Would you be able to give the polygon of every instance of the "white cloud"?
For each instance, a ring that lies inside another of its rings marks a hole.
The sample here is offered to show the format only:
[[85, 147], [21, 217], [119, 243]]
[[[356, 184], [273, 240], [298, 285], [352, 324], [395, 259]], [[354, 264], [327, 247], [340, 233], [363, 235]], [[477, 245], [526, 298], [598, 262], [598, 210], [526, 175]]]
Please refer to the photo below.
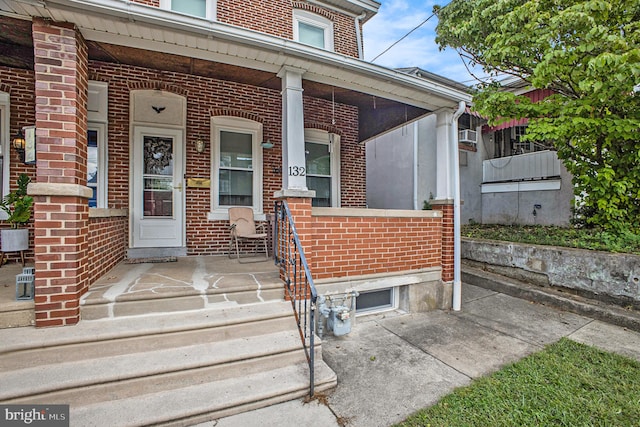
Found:
[[[376, 56], [380, 55], [374, 63], [392, 68], [411, 67], [419, 67], [427, 71], [461, 82], [472, 84], [470, 75], [456, 52], [451, 49], [440, 51], [435, 41], [435, 28], [437, 24], [437, 20], [434, 16], [403, 40], [381, 55], [383, 51], [399, 40], [431, 15], [434, 5], [439, 4], [444, 6], [449, 1], [392, 0], [383, 1], [379, 13], [364, 25], [364, 52], [366, 61], [372, 61]], [[479, 75], [484, 75], [479, 68], [473, 71]]]

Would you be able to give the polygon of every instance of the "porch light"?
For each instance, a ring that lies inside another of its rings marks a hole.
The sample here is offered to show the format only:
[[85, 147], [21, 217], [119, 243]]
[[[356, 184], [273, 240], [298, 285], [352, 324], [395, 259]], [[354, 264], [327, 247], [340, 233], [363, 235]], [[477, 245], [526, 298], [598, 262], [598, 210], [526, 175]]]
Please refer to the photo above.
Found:
[[261, 143], [262, 148], [266, 149], [270, 149], [274, 147], [274, 145], [268, 138], [267, 141]]
[[22, 129], [19, 129], [12, 141], [12, 144], [14, 148], [19, 155], [22, 162], [24, 163], [25, 159], [25, 145], [26, 143], [24, 135], [22, 131]]
[[203, 140], [202, 139], [198, 139], [197, 141], [196, 139], [195, 145], [196, 151], [199, 153], [203, 153], [205, 150], [205, 144]]

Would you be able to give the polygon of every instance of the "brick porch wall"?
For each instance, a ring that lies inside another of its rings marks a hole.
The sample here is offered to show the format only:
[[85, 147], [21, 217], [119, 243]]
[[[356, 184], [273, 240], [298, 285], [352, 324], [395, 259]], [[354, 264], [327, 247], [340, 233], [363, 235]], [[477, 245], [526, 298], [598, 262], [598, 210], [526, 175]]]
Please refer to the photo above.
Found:
[[125, 258], [126, 250], [128, 246], [128, 216], [119, 216], [117, 217], [91, 218], [89, 222], [89, 239], [88, 250], [89, 254], [88, 263], [88, 279], [89, 285], [93, 283]]
[[442, 255], [442, 280], [445, 282], [452, 282], [454, 279], [454, 209], [453, 204], [438, 204], [435, 201], [433, 208], [435, 210], [439, 210], [443, 212]]
[[[416, 217], [386, 216], [391, 211], [386, 211], [385, 216], [343, 216], [339, 213], [328, 215], [313, 215], [311, 219], [312, 241], [309, 252], [313, 253], [312, 273], [315, 279], [357, 276], [363, 275], [412, 271], [441, 265], [443, 248], [443, 217], [420, 217], [422, 211], [416, 211]], [[295, 215], [296, 228], [302, 219]], [[364, 209], [363, 214], [372, 211]]]

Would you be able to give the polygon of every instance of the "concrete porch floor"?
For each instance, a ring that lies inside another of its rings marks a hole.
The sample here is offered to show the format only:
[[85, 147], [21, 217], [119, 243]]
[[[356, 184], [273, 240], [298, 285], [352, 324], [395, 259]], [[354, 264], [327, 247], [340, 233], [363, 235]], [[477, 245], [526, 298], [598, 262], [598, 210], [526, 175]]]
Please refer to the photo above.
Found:
[[[223, 255], [219, 256], [197, 256], [177, 257], [174, 262], [120, 263], [94, 283], [81, 299], [83, 319], [88, 320], [120, 316], [146, 314], [148, 309], [152, 312], [167, 311], [179, 311], [269, 301], [283, 298], [283, 283], [272, 258], [259, 262], [242, 263]], [[0, 267], [0, 313], [10, 313], [13, 318], [19, 311], [23, 317], [26, 310], [33, 320], [34, 301], [16, 301], [15, 288], [15, 276], [23, 271], [20, 263], [11, 263]], [[9, 324], [1, 327], [28, 326], [31, 320], [11, 320]]]
[[225, 256], [189, 256], [175, 258], [174, 262], [156, 262], [134, 263], [122, 262], [94, 283], [81, 299], [82, 317], [86, 320], [131, 315], [140, 315], [154, 312], [179, 311], [218, 307], [229, 305], [259, 303], [283, 298], [283, 283], [279, 277], [279, 271], [272, 259], [256, 262], [242, 264]]

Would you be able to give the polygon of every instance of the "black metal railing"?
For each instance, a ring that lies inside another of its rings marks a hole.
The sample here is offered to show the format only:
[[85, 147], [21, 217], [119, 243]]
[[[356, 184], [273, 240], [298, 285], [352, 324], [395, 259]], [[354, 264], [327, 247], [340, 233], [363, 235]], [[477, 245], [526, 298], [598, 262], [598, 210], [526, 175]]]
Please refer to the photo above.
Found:
[[312, 398], [314, 394], [314, 362], [315, 350], [314, 346], [315, 330], [315, 317], [317, 293], [292, 216], [286, 201], [277, 201], [275, 205], [275, 229], [273, 241], [274, 247], [274, 257], [276, 265], [280, 268], [281, 274], [285, 282], [285, 294], [290, 298], [298, 328], [309, 366], [309, 393]]

